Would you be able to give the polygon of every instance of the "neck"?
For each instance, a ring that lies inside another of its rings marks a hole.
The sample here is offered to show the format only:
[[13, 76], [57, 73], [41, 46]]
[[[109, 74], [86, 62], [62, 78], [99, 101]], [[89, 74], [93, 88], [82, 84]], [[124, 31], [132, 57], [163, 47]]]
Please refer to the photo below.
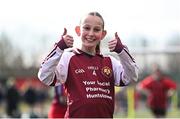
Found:
[[94, 55], [93, 56], [96, 54], [96, 50], [91, 48], [83, 48], [82, 46], [81, 50], [86, 53], [90, 55]]

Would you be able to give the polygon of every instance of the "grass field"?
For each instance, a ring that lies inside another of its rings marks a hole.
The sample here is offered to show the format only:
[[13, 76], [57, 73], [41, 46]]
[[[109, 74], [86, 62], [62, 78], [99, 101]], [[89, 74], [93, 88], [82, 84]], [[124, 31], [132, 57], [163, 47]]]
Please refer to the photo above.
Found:
[[[140, 105], [142, 106], [135, 110], [135, 111], [134, 115], [130, 115], [128, 116], [124, 113], [120, 111], [114, 115], [114, 118], [129, 118], [127, 117], [134, 118], [153, 118], [153, 117], [151, 113], [148, 109], [147, 107]], [[38, 105], [35, 109], [35, 112], [39, 113], [43, 113], [40, 111], [43, 111], [44, 116], [42, 117], [47, 117], [48, 110], [50, 105], [51, 101], [48, 101], [48, 103], [47, 101], [43, 107], [39, 106]], [[172, 109], [169, 109], [167, 114], [167, 118], [180, 118], [180, 109], [176, 109], [170, 108]], [[21, 103], [20, 109], [22, 113], [23, 114], [27, 114], [30, 110], [26, 104], [25, 103]], [[0, 118], [5, 117], [6, 117], [5, 113], [4, 106], [1, 105], [0, 108]]]
[[[130, 117], [135, 118], [153, 118], [153, 116], [149, 110], [147, 109], [139, 109], [135, 111], [135, 115], [130, 115]], [[169, 111], [168, 109], [167, 118], [180, 118], [180, 109], [175, 109], [177, 110], [173, 109], [170, 109]], [[114, 118], [127, 118], [127, 116], [123, 113], [120, 112], [115, 115], [114, 114]]]

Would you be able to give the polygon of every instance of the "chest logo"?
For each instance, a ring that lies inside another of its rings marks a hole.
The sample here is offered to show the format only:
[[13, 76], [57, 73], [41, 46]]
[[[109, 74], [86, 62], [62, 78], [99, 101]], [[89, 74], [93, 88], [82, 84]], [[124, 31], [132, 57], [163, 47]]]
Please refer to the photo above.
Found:
[[76, 74], [80, 74], [85, 73], [84, 69], [76, 69], [75, 72]]
[[102, 68], [101, 73], [108, 78], [110, 78], [112, 75], [112, 70], [107, 66], [106, 66]]

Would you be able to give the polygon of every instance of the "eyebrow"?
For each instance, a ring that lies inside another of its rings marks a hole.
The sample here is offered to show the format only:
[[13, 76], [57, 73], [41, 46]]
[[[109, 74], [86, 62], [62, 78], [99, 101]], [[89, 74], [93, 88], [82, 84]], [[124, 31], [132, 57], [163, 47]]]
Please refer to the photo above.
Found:
[[[102, 29], [103, 31], [103, 26], [101, 25], [97, 25], [93, 27], [95, 28]], [[87, 24], [83, 24], [82, 27], [90, 27], [92, 25]]]

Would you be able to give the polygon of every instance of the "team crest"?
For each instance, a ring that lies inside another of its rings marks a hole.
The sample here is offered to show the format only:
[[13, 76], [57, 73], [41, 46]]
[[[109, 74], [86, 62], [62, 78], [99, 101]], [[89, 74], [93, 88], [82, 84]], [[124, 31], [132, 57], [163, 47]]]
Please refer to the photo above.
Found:
[[104, 66], [106, 67], [103, 67], [101, 72], [102, 72], [103, 75], [109, 78], [112, 76], [112, 71], [108, 66]]

